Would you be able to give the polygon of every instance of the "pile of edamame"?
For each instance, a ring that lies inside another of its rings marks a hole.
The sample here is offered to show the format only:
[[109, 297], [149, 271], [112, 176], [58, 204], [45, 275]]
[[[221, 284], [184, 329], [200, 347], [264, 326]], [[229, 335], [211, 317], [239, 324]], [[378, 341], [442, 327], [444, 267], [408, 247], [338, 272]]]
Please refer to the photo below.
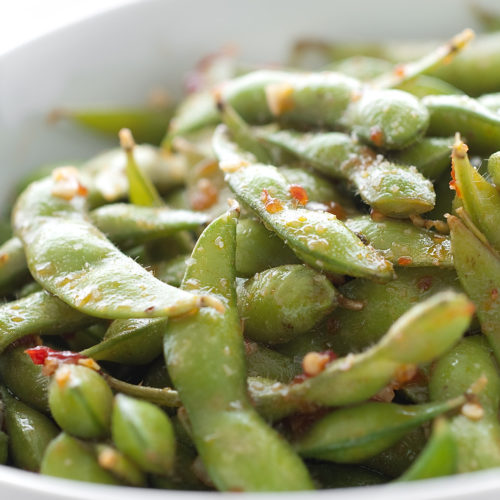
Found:
[[[79, 164], [44, 167], [21, 183], [0, 250], [0, 417], [0, 463], [51, 476], [97, 483], [164, 489], [239, 491], [291, 491], [360, 486], [444, 476], [500, 466], [500, 296], [500, 48], [498, 32], [476, 37], [467, 29], [437, 48], [380, 45], [360, 46], [302, 43], [288, 68], [269, 70], [240, 65], [226, 52], [208, 59], [190, 75], [189, 94], [177, 107], [137, 110], [76, 110], [64, 114], [100, 132], [119, 133], [120, 147]], [[308, 51], [318, 51], [328, 64], [320, 71], [306, 71], [298, 65]]]

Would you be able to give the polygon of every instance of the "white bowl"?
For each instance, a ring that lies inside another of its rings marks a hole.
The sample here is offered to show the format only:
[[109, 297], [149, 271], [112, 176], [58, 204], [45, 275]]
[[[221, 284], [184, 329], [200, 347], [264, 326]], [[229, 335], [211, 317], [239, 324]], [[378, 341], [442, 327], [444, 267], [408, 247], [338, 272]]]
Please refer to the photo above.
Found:
[[[0, 57], [0, 161], [1, 171], [0, 196], [6, 200], [16, 179], [40, 164], [88, 157], [113, 144], [70, 124], [48, 125], [46, 118], [51, 109], [62, 106], [108, 105], [141, 103], [152, 88], [162, 86], [178, 94], [183, 74], [203, 55], [216, 50], [229, 41], [240, 46], [242, 60], [253, 62], [283, 62], [292, 41], [304, 36], [342, 40], [352, 39], [445, 38], [472, 24], [468, 0], [421, 0], [417, 2], [404, 2], [400, 0], [352, 1], [347, 2], [319, 0], [254, 0], [250, 1], [212, 0], [159, 0], [134, 2], [68, 26], [18, 48]], [[209, 493], [179, 492], [93, 485], [40, 476], [0, 465], [0, 498], [51, 500], [58, 499], [115, 499], [119, 500], [169, 498], [173, 500], [208, 498]], [[500, 498], [500, 469], [434, 480], [313, 493], [318, 498], [333, 495], [335, 499], [436, 500], [473, 498], [480, 500]], [[287, 494], [287, 498], [306, 500], [314, 496], [310, 493]], [[260, 494], [257, 498], [277, 500], [277, 494]], [[482, 2], [494, 8], [498, 2]]]

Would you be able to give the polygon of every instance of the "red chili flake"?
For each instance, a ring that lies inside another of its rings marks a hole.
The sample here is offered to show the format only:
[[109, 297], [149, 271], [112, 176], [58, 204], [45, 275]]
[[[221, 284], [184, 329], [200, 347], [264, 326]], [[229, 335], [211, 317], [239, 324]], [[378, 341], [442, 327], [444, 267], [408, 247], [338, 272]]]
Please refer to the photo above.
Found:
[[370, 130], [370, 136], [369, 134], [370, 139], [374, 145], [378, 147], [382, 147], [384, 144], [384, 134], [381, 128], [377, 126], [373, 126]]
[[88, 194], [88, 189], [80, 183], [78, 181], [77, 195], [84, 197], [86, 197]]
[[291, 184], [289, 187], [289, 192], [292, 197], [293, 198], [298, 201], [299, 204], [303, 205], [303, 206], [307, 204], [309, 200], [306, 190], [301, 186], [296, 184]]
[[406, 68], [405, 65], [401, 64], [398, 64], [394, 69], [394, 73], [397, 77], [401, 77], [405, 76], [406, 72]]
[[495, 289], [492, 289], [490, 294], [493, 301], [497, 300], [499, 295], [498, 289], [494, 288]]
[[449, 183], [449, 185], [450, 189], [455, 190], [458, 197], [460, 198], [462, 197], [460, 189], [457, 184], [456, 178], [455, 175], [455, 169], [454, 162], [452, 159], [452, 164], [451, 175], [452, 179]]
[[25, 351], [30, 357], [33, 363], [37, 365], [43, 365], [47, 359], [54, 359], [59, 361], [63, 363], [72, 364], [78, 364], [79, 359], [86, 359], [87, 357], [77, 353], [68, 350], [66, 351], [57, 351], [45, 346], [38, 346], [33, 348], [27, 349]]
[[282, 203], [278, 199], [271, 197], [267, 189], [263, 188], [261, 195], [261, 199], [262, 203], [264, 203], [266, 211], [270, 213], [275, 213], [279, 212], [284, 209]]
[[412, 264], [412, 258], [408, 256], [403, 256], [398, 258], [398, 265], [401, 266], [408, 266]]
[[327, 208], [328, 206], [327, 212], [335, 215], [337, 218], [341, 220], [345, 220], [347, 217], [346, 213], [343, 207], [338, 203], [334, 201], [331, 201], [327, 203]]
[[417, 287], [420, 291], [424, 292], [429, 290], [431, 288], [433, 281], [433, 277], [431, 276], [423, 276], [417, 280]]

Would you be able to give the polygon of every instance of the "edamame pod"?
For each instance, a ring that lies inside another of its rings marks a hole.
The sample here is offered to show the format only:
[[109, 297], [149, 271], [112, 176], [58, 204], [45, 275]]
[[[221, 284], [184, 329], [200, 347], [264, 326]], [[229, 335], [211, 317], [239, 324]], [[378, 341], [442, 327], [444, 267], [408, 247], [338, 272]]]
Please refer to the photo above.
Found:
[[[247, 396], [244, 354], [240, 323], [236, 304], [234, 259], [236, 242], [236, 214], [234, 209], [211, 223], [199, 238], [183, 281], [183, 288], [208, 289], [223, 302], [224, 310], [205, 309], [195, 316], [168, 323], [164, 341], [165, 357], [169, 373], [188, 413], [195, 444], [211, 479], [218, 489], [245, 491], [277, 491], [311, 489], [312, 484], [304, 465], [288, 444], [277, 435], [257, 414], [251, 406]], [[204, 335], [200, 338], [199, 331], [205, 331]]]
[[11, 343], [28, 335], [55, 335], [65, 333], [70, 333], [76, 329], [88, 326], [93, 323], [94, 319], [70, 307], [46, 291], [40, 291], [21, 299], [0, 305], [0, 353]]
[[431, 437], [425, 447], [413, 463], [397, 481], [410, 481], [430, 478], [447, 476], [456, 473], [457, 451], [457, 446], [449, 424], [445, 418], [439, 418], [434, 421]]
[[388, 448], [400, 440], [406, 433], [441, 414], [454, 409], [464, 404], [466, 400], [464, 396], [459, 397], [440, 403], [431, 403], [419, 405], [399, 405], [395, 403], [389, 403], [369, 402], [358, 406], [336, 410], [314, 423], [312, 427], [295, 443], [295, 447], [302, 456], [341, 463], [360, 463]]
[[164, 134], [173, 113], [172, 107], [164, 107], [148, 108], [96, 109], [74, 109], [68, 110], [64, 109], [58, 112], [58, 116], [65, 118], [70, 118], [74, 120], [78, 123], [94, 131], [114, 137], [118, 134], [119, 130], [125, 127], [131, 129], [137, 141], [152, 144], [159, 144]]
[[465, 225], [461, 220], [451, 215], [448, 220], [450, 226], [452, 246], [457, 274], [464, 289], [476, 306], [476, 313], [479, 319], [482, 331], [488, 339], [498, 360], [500, 360], [500, 299], [498, 291], [500, 280], [500, 257], [486, 242], [482, 241], [471, 231]]
[[11, 396], [5, 388], [0, 388], [5, 422], [5, 428], [9, 438], [9, 455], [16, 466], [26, 470], [38, 472], [44, 452], [49, 443], [59, 434], [59, 430], [49, 418], [25, 404]]
[[245, 341], [245, 350], [247, 366], [247, 375], [253, 377], [261, 377], [268, 378], [287, 383], [291, 381], [294, 377], [300, 373], [300, 369], [298, 370], [296, 365], [290, 357], [268, 348], [261, 344], [250, 341]]
[[[106, 381], [113, 391], [138, 399], [143, 400], [161, 407], [169, 408], [170, 407], [179, 407], [181, 404], [177, 391], [163, 384], [161, 387], [150, 387], [146, 385], [138, 384], [138, 385], [129, 383], [115, 378], [103, 371], [103, 376]], [[170, 380], [167, 380], [168, 384], [171, 384]]]
[[309, 330], [335, 308], [337, 304], [337, 291], [324, 275], [303, 265], [289, 265], [269, 269], [257, 274], [237, 288], [239, 313], [244, 322], [244, 331], [246, 336], [254, 340], [272, 344], [285, 342]]
[[500, 390], [500, 378], [489, 348], [483, 336], [466, 337], [450, 351], [438, 360], [433, 369], [429, 386], [431, 398], [437, 401], [445, 400], [456, 395], [461, 391], [467, 391], [471, 386], [478, 385], [476, 401], [464, 406], [461, 414], [455, 416], [450, 419], [450, 428], [457, 446], [457, 471], [460, 473], [500, 466], [500, 426], [497, 415], [498, 411]]
[[370, 245], [376, 249], [388, 260], [396, 266], [407, 267], [427, 267], [432, 266], [453, 267], [453, 257], [451, 251], [451, 245], [449, 237], [424, 228], [417, 227], [409, 222], [389, 219], [376, 222], [369, 216], [360, 216], [346, 220], [346, 224], [349, 229], [364, 236]]
[[169, 149], [174, 138], [181, 135], [192, 133], [209, 126], [216, 125], [220, 122], [220, 117], [211, 91], [201, 91], [189, 95], [181, 104], [177, 109], [173, 118], [170, 123], [168, 132], [162, 142], [162, 148]]
[[395, 164], [385, 160], [366, 147], [361, 145], [345, 134], [333, 132], [325, 133], [301, 133], [288, 130], [282, 130], [277, 132], [261, 132], [261, 136], [269, 143], [282, 148], [300, 158], [322, 173], [331, 177], [345, 179], [351, 182], [366, 203], [388, 216], [403, 217], [428, 211], [434, 207], [435, 195], [431, 183], [413, 168]]
[[[424, 137], [415, 144], [407, 148], [397, 152], [392, 152], [389, 157], [392, 161], [400, 164], [416, 166], [419, 171], [423, 176], [432, 180], [436, 180], [444, 171], [450, 167], [450, 150], [454, 142], [454, 137]], [[439, 200], [439, 195], [436, 199]]]
[[78, 440], [63, 432], [49, 444], [43, 457], [40, 472], [46, 475], [75, 480], [97, 483], [116, 485], [123, 484], [111, 474], [100, 466], [90, 446]]
[[101, 376], [93, 369], [78, 365], [68, 364], [62, 364], [55, 372], [49, 386], [49, 404], [52, 415], [60, 427], [65, 431], [75, 436], [83, 438], [95, 438], [104, 437], [109, 434], [109, 429], [113, 396], [110, 388]]
[[97, 344], [82, 351], [82, 355], [98, 360], [105, 360], [119, 363], [137, 365], [150, 363], [154, 359], [162, 352], [162, 342], [166, 321], [160, 318], [151, 320], [145, 319], [115, 320], [108, 329], [102, 341]]
[[25, 258], [23, 245], [19, 239], [15, 237], [12, 237], [2, 244], [0, 248], [0, 293], [7, 293], [12, 292], [17, 285], [21, 284], [27, 280], [29, 276]]
[[273, 232], [268, 230], [262, 223], [255, 219], [251, 218], [241, 218], [238, 222], [236, 236], [236, 272], [238, 276], [245, 277], [250, 277], [259, 272], [266, 270], [266, 269], [288, 264], [297, 264], [299, 260], [288, 246], [279, 238]]
[[119, 393], [115, 398], [113, 408], [111, 430], [112, 438], [118, 449], [147, 472], [159, 474], [170, 474], [173, 468], [175, 453], [175, 439], [172, 426], [168, 417], [164, 412], [151, 403], [137, 400]]
[[126, 204], [110, 204], [94, 210], [90, 213], [90, 218], [93, 224], [99, 228], [110, 240], [122, 245], [131, 242], [135, 244], [152, 239], [168, 236], [182, 230], [194, 230], [207, 223], [209, 219], [206, 214], [185, 210], [173, 210], [166, 207], [143, 207]]
[[48, 393], [49, 378], [42, 373], [42, 367], [33, 363], [29, 355], [25, 353], [26, 345], [11, 347], [0, 355], [0, 378], [5, 386], [22, 401], [37, 410], [47, 414], [49, 413]]
[[498, 145], [500, 141], [500, 117], [474, 99], [467, 96], [427, 96], [422, 99], [422, 103], [426, 106], [430, 114], [430, 123], [428, 131], [428, 135], [443, 136], [447, 137], [459, 132], [466, 137], [469, 145], [476, 154], [490, 154], [498, 150]]
[[182, 281], [187, 266], [186, 261], [190, 255], [188, 254], [181, 254], [176, 257], [155, 263], [151, 266], [153, 274], [156, 278], [173, 286], [179, 287]]
[[386, 285], [382, 285], [365, 279], [359, 279], [353, 280], [339, 287], [339, 292], [344, 296], [358, 303], [362, 306], [361, 310], [353, 310], [338, 308], [332, 316], [331, 325], [331, 333], [328, 337], [333, 350], [343, 355], [365, 349], [379, 340], [387, 331], [395, 321], [417, 303], [421, 302], [440, 292], [451, 289], [457, 292], [463, 292], [456, 274], [452, 269], [428, 268], [404, 268], [400, 267], [397, 278]]
[[428, 123], [428, 113], [412, 95], [396, 90], [363, 90], [360, 82], [339, 73], [328, 72], [316, 73], [288, 73], [281, 71], [262, 70], [248, 74], [225, 83], [221, 88], [222, 98], [230, 104], [245, 121], [258, 124], [277, 120], [283, 123], [337, 128], [341, 126], [352, 130], [369, 143], [388, 149], [399, 149], [413, 142], [424, 133]]
[[463, 206], [474, 225], [482, 232], [490, 244], [498, 251], [500, 251], [500, 194], [497, 189], [484, 179], [470, 163], [467, 153], [468, 147], [457, 137], [452, 152], [452, 175], [453, 181], [451, 185], [455, 189], [458, 200]]
[[95, 316], [115, 319], [119, 318], [173, 316], [196, 310], [201, 304], [201, 297], [178, 290], [157, 280], [142, 267], [124, 255], [106, 239], [104, 235], [87, 221], [79, 206], [85, 201], [86, 188], [81, 184], [77, 173], [71, 169], [55, 170], [52, 177], [32, 184], [21, 196], [16, 205], [13, 221], [17, 233], [23, 243], [30, 272], [46, 289], [79, 311]]
[[314, 211], [296, 207], [301, 204], [290, 194], [287, 182], [275, 167], [253, 163], [251, 158], [240, 153], [227, 137], [225, 129], [221, 127], [216, 130], [214, 138], [214, 148], [220, 160], [220, 166], [226, 173], [226, 181], [239, 198], [257, 214], [262, 221], [290, 246], [298, 257], [313, 267], [342, 274], [348, 274], [354, 276], [364, 276], [383, 281], [393, 278], [393, 266], [380, 256], [370, 247], [365, 245], [335, 216], [326, 212]]
[[318, 374], [298, 383], [289, 385], [269, 382], [257, 379], [249, 380], [252, 399], [261, 413], [270, 418], [277, 419], [301, 410], [307, 410], [316, 405], [327, 406], [341, 406], [363, 401], [375, 394], [386, 385], [409, 364], [414, 365], [428, 362], [440, 356], [458, 341], [468, 326], [473, 312], [473, 306], [465, 295], [451, 292], [442, 292], [416, 305], [395, 322], [384, 337], [376, 344], [365, 352], [337, 359], [327, 364]]

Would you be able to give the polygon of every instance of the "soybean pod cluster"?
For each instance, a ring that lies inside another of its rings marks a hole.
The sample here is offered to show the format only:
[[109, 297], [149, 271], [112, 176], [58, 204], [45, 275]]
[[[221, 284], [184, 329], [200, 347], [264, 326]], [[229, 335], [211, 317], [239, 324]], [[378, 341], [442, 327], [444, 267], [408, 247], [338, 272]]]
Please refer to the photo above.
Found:
[[[476, 37], [467, 29], [438, 47], [378, 45], [298, 43], [288, 66], [274, 70], [245, 66], [225, 51], [204, 61], [191, 76], [190, 92], [180, 103], [159, 109], [67, 110], [59, 115], [102, 133], [118, 134], [120, 146], [78, 164], [44, 166], [19, 183], [16, 201], [3, 228], [0, 258], [0, 463], [47, 475], [87, 482], [171, 490], [214, 490], [230, 492], [278, 492], [349, 487], [409, 481], [500, 467], [500, 150], [500, 37], [496, 32]], [[309, 50], [324, 58], [325, 67], [310, 72], [300, 65]]]

